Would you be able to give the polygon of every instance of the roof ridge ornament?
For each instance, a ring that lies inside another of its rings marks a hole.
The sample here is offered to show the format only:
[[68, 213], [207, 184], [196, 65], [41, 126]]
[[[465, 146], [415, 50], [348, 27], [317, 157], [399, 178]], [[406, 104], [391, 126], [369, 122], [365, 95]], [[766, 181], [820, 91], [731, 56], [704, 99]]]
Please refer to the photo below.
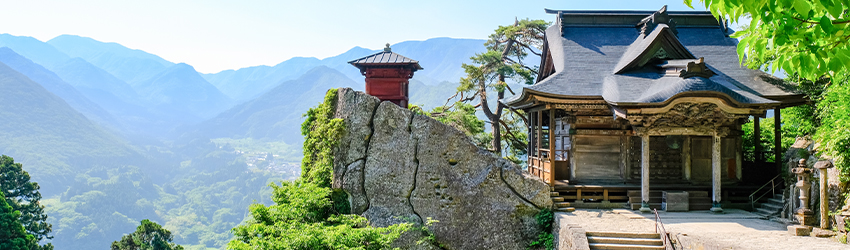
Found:
[[673, 19], [669, 17], [667, 10], [667, 5], [664, 5], [661, 9], [646, 17], [641, 20], [635, 27], [640, 27], [640, 33], [645, 37], [650, 33], [660, 24], [666, 24], [675, 35], [679, 34], [676, 29], [676, 23]]
[[389, 43], [386, 43], [385, 47], [386, 46], [383, 50], [385, 52], [391, 52], [390, 44]]
[[693, 77], [700, 77], [709, 78], [716, 74], [707, 67], [704, 61], [704, 57], [700, 57], [698, 62], [688, 62], [686, 68], [680, 71], [679, 77], [685, 79]]

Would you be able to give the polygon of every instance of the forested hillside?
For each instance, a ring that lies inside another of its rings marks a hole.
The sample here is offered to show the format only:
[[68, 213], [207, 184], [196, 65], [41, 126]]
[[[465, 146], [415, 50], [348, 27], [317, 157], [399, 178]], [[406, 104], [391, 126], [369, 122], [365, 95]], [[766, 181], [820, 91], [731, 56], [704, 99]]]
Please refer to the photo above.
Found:
[[[286, 60], [274, 66], [259, 66], [201, 75], [189, 64], [176, 64], [150, 53], [84, 37], [65, 35], [43, 42], [33, 38], [1, 34], [0, 41], [0, 103], [0, 153], [15, 158], [40, 186], [49, 222], [53, 224], [52, 242], [56, 249], [107, 249], [110, 243], [133, 231], [142, 219], [150, 219], [172, 232], [175, 242], [191, 249], [221, 248], [232, 239], [231, 229], [245, 220], [251, 203], [271, 204], [269, 183], [300, 177], [301, 142], [300, 126], [307, 110], [320, 102], [328, 89], [342, 87], [363, 88], [363, 75], [346, 62], [378, 51], [355, 46], [343, 54], [322, 59], [305, 57]], [[424, 41], [410, 41], [393, 45], [394, 51], [421, 61], [426, 69], [416, 73], [410, 84], [411, 103], [430, 108], [443, 104], [456, 90], [458, 81], [463, 72], [459, 65], [483, 48], [483, 40], [438, 38]]]

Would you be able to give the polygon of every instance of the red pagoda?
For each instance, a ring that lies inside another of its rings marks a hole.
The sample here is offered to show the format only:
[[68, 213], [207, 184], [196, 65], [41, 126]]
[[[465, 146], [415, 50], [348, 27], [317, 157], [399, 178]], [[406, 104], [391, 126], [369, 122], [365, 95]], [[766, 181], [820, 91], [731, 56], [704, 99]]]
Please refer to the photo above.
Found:
[[389, 101], [407, 109], [409, 99], [408, 90], [409, 79], [412, 78], [415, 71], [423, 69], [417, 61], [392, 52], [388, 43], [383, 51], [378, 53], [347, 62], [360, 69], [365, 78], [366, 85], [365, 89], [367, 94], [377, 97], [382, 101]]

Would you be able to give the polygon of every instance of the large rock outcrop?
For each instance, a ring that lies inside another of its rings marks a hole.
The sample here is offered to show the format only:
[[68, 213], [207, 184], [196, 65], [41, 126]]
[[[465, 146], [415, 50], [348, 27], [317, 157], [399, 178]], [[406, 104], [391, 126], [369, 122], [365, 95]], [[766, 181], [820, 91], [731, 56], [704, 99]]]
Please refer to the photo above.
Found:
[[438, 221], [429, 227], [439, 245], [446, 249], [524, 249], [540, 233], [534, 217], [542, 208], [550, 208], [549, 188], [542, 180], [523, 171], [515, 165], [478, 147], [463, 133], [428, 117], [416, 114], [388, 102], [381, 103], [377, 98], [347, 88], [339, 89], [335, 117], [345, 119], [346, 132], [335, 150], [334, 175], [333, 188], [345, 190], [349, 194], [352, 212], [367, 217], [373, 226], [385, 226], [409, 221], [423, 226], [428, 217]]

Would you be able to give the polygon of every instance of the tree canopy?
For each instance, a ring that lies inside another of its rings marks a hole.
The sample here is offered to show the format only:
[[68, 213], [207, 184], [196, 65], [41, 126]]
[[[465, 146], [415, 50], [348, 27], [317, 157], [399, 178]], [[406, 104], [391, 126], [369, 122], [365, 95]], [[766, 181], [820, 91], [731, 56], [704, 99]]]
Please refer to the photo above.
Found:
[[25, 232], [24, 228], [18, 219], [20, 216], [20, 212], [13, 210], [11, 206], [6, 201], [5, 197], [1, 191], [0, 194], [0, 249], [7, 250], [31, 250], [40, 249], [34, 236]]
[[[24, 226], [28, 234], [34, 235], [36, 241], [53, 238], [49, 235], [52, 229], [52, 225], [46, 222], [47, 216], [44, 212], [44, 206], [39, 203], [42, 197], [39, 191], [39, 186], [36, 182], [31, 182], [29, 174], [22, 169], [22, 164], [14, 162], [14, 158], [4, 155], [0, 156], [0, 190], [3, 190], [4, 200], [14, 210], [20, 212], [20, 221]], [[42, 249], [53, 249], [52, 245], [48, 243]]]
[[146, 219], [142, 220], [136, 231], [129, 235], [125, 235], [118, 241], [112, 242], [110, 250], [182, 250], [182, 246], [172, 243], [173, 238], [170, 231], [163, 228], [158, 224]]
[[[731, 0], [699, 0], [717, 17], [735, 22], [747, 18], [751, 18], [749, 25], [732, 36], [740, 38], [738, 53], [742, 62], [746, 61], [749, 67], [775, 70], [782, 69], [789, 75], [789, 80], [796, 82], [795, 87], [807, 96], [813, 103], [788, 109], [786, 114], [782, 118], [783, 127], [790, 127], [795, 131], [789, 136], [800, 136], [811, 133], [820, 146], [816, 149], [821, 153], [834, 159], [835, 164], [843, 174], [842, 178], [847, 180], [850, 173], [850, 115], [850, 84], [847, 79], [850, 67], [850, 2], [843, 0], [782, 0], [778, 1], [760, 0], [747, 1]], [[693, 0], [685, 0], [685, 4], [691, 5]]]
[[[470, 58], [474, 64], [463, 64], [462, 66], [466, 74], [461, 80], [457, 90], [460, 95], [459, 102], [479, 102], [475, 107], [480, 107], [484, 115], [492, 127], [492, 137], [489, 149], [501, 155], [503, 148], [502, 143], [503, 139], [509, 140], [508, 145], [525, 145], [520, 132], [509, 128], [518, 126], [507, 122], [517, 122], [522, 120], [514, 119], [503, 120], [503, 112], [507, 107], [497, 100], [504, 98], [506, 90], [513, 94], [516, 94], [507, 83], [508, 80], [526, 84], [533, 84], [539, 68], [525, 61], [530, 54], [540, 56], [545, 30], [550, 23], [540, 20], [523, 19], [515, 21], [514, 25], [504, 26], [499, 26], [484, 44], [487, 50]], [[490, 102], [488, 94], [492, 89], [496, 94], [497, 102]], [[518, 150], [520, 154], [524, 154], [525, 146], [517, 148], [510, 147], [512, 151]], [[503, 137], [503, 133], [510, 136]], [[457, 106], [461, 109], [465, 106]]]
[[[752, 19], [745, 29], [735, 33], [735, 37], [741, 38], [738, 48], [738, 53], [741, 58], [745, 56], [752, 66], [761, 66], [776, 70], [781, 69], [790, 73], [798, 73], [802, 78], [815, 80], [823, 76], [834, 77], [848, 71], [850, 59], [850, 13], [847, 12], [850, 2], [843, 0], [751, 0], [747, 1], [733, 0], [700, 0], [716, 17], [736, 22], [748, 18]], [[693, 0], [685, 0], [686, 5], [691, 6]]]

